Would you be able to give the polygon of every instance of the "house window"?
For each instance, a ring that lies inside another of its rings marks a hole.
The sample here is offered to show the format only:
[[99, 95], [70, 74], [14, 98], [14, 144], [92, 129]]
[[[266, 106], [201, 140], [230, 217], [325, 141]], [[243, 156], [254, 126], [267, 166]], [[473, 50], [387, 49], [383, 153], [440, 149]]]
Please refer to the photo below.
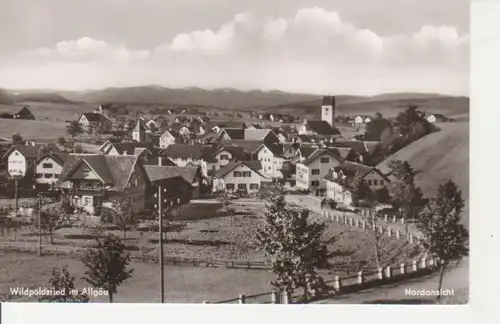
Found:
[[91, 197], [86, 197], [85, 196], [83, 205], [86, 206], [90, 206], [92, 202], [92, 201]]
[[220, 155], [220, 160], [228, 160], [228, 155]]
[[380, 185], [384, 186], [382, 185], [384, 185], [384, 180], [380, 180]]
[[[36, 178], [42, 178], [43, 176], [43, 174], [39, 173], [37, 173], [36, 176]], [[12, 170], [9, 170], [9, 172], [12, 172]]]
[[259, 186], [258, 184], [250, 184], [250, 189], [253, 190], [258, 190]]
[[242, 175], [243, 174], [239, 171], [234, 171], [233, 174], [234, 177], [241, 177]]
[[17, 152], [15, 152], [14, 155], [17, 156], [20, 154]]
[[251, 177], [251, 172], [249, 171], [244, 171], [243, 173], [243, 177]]
[[369, 186], [372, 185], [372, 181], [371, 180], [367, 180], [367, 183]]
[[226, 189], [229, 190], [234, 190], [235, 186], [233, 185], [235, 184], [230, 183], [226, 184]]
[[311, 181], [311, 186], [314, 187], [318, 187], [319, 185], [319, 181], [317, 180], [313, 181]]
[[330, 161], [329, 157], [323, 157], [320, 159], [320, 163], [329, 163]]
[[57, 179], [58, 179], [59, 175], [58, 174], [54, 174], [54, 178]]
[[318, 169], [312, 169], [312, 175], [319, 175], [320, 174], [320, 170]]
[[43, 163], [42, 166], [44, 168], [52, 168], [53, 166], [53, 164], [51, 163]]
[[51, 179], [52, 178], [52, 174], [44, 174], [44, 178], [47, 179]]
[[246, 184], [238, 184], [238, 189], [241, 190], [246, 190]]
[[375, 178], [373, 181], [374, 186], [375, 185], [379, 184], [378, 183], [378, 182]]

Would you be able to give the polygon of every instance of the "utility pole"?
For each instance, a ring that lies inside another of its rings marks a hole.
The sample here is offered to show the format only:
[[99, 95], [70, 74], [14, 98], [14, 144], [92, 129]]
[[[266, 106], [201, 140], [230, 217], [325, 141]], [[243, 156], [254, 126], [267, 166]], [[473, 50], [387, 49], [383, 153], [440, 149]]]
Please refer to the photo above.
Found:
[[39, 199], [38, 204], [39, 204], [38, 221], [39, 242], [39, 246], [38, 253], [40, 257], [42, 254], [42, 241], [41, 226], [41, 222], [42, 204], [42, 193], [39, 193], [38, 195]]
[[159, 228], [159, 248], [160, 270], [160, 274], [161, 276], [160, 281], [160, 285], [161, 303], [164, 303], [164, 267], [163, 240], [163, 236], [162, 203], [162, 197], [161, 192], [162, 194], [161, 186], [162, 185], [158, 184], [158, 206]]

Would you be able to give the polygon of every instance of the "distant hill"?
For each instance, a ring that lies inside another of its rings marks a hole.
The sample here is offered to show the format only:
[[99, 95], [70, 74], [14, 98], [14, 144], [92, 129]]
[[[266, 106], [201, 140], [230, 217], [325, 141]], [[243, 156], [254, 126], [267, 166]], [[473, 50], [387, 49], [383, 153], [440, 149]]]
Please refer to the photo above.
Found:
[[141, 103], [146, 104], [163, 104], [196, 105], [211, 106], [225, 108], [239, 108], [259, 106], [270, 106], [282, 104], [313, 100], [321, 98], [319, 95], [288, 93], [279, 91], [263, 91], [259, 90], [243, 91], [228, 88], [209, 90], [198, 88], [187, 88], [175, 89], [158, 86], [143, 86], [139, 87], [113, 88], [80, 92], [72, 92], [70, 91], [58, 92], [63, 96], [71, 100], [89, 103], [103, 103], [107, 102], [137, 104]]
[[400, 150], [378, 166], [381, 171], [385, 173], [389, 171], [388, 165], [390, 160], [407, 160], [414, 168], [417, 172], [416, 181], [417, 185], [421, 187], [425, 196], [430, 197], [435, 196], [438, 186], [447, 179], [453, 180], [461, 189], [463, 197], [466, 202], [466, 207], [464, 213], [464, 222], [468, 227], [469, 217], [469, 122], [455, 122], [453, 123], [443, 123], [438, 125], [442, 130], [428, 135], [412, 143], [406, 147]]
[[[439, 113], [447, 116], [469, 114], [469, 97], [456, 97], [436, 95], [418, 94], [391, 94], [389, 95], [380, 95], [372, 97], [340, 96], [337, 97], [337, 107], [336, 114], [349, 116], [360, 115], [372, 115], [379, 112], [388, 117], [394, 116], [411, 105], [417, 105], [419, 109], [428, 113]], [[292, 113], [299, 116], [304, 116], [310, 118], [320, 118], [320, 113], [321, 99], [317, 99], [312, 101], [303, 102], [266, 107], [261, 111], [270, 112]]]

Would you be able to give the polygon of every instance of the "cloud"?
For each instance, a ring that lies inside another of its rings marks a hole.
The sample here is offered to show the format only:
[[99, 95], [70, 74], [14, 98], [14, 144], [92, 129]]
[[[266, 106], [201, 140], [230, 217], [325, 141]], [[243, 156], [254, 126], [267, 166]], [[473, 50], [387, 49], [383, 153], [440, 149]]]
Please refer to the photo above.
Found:
[[[120, 71], [120, 78], [129, 78], [131, 82], [174, 84], [182, 81], [183, 85], [210, 86], [234, 86], [283, 88], [282, 85], [299, 90], [301, 86], [306, 87], [326, 88], [333, 85], [347, 89], [363, 85], [363, 91], [370, 89], [397, 91], [398, 86], [421, 90], [427, 86], [438, 86], [445, 91], [466, 91], [468, 83], [469, 34], [459, 34], [456, 28], [451, 26], [423, 26], [412, 34], [390, 35], [379, 35], [370, 29], [360, 28], [343, 20], [337, 12], [317, 7], [299, 9], [292, 17], [260, 17], [247, 12], [238, 15], [218, 28], [182, 32], [164, 43], [148, 49], [130, 49], [124, 44], [112, 44], [102, 40], [85, 37], [75, 40], [62, 41], [49, 48], [42, 48], [25, 52], [20, 56], [24, 64], [39, 64], [43, 62], [78, 64], [87, 68], [94, 66], [97, 76], [106, 73], [107, 81], [110, 71]], [[414, 78], [405, 82], [405, 78]]]

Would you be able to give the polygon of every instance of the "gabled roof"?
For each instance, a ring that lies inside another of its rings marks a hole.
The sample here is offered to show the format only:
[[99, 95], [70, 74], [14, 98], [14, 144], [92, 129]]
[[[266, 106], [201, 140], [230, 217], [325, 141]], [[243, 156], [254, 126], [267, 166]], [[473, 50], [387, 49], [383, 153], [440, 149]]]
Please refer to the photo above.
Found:
[[16, 150], [20, 152], [25, 158], [30, 159], [36, 159], [38, 155], [38, 153], [43, 145], [41, 144], [37, 144], [33, 145], [15, 145], [11, 146], [7, 152], [3, 155], [2, 159], [4, 159], [8, 157], [12, 152]]
[[315, 133], [319, 135], [325, 136], [338, 135], [340, 134], [340, 131], [336, 128], [331, 125], [326, 121], [322, 120], [313, 120], [309, 121], [309, 119], [306, 124], [306, 127]]
[[231, 140], [235, 140], [258, 141], [262, 141], [271, 133], [275, 135], [270, 129], [246, 129], [228, 128], [224, 128], [223, 130]]
[[297, 151], [300, 152], [300, 153], [303, 158], [307, 158], [308, 157], [318, 149], [317, 147], [299, 147]]
[[178, 177], [182, 177], [186, 181], [191, 184], [195, 182], [198, 175], [202, 175], [199, 167], [190, 167], [168, 166], [161, 166], [145, 165], [144, 168], [148, 177], [150, 182], [155, 182], [172, 178]]
[[342, 162], [343, 158], [338, 155], [335, 151], [327, 148], [318, 148], [318, 149], [314, 151], [311, 155], [304, 160], [301, 164], [307, 165], [309, 164], [318, 158], [325, 155], [328, 155]]
[[38, 163], [46, 158], [50, 158], [54, 160], [56, 162], [63, 166], [66, 160], [69, 155], [69, 153], [45, 153], [35, 160], [35, 163], [39, 164]]
[[33, 116], [33, 115], [30, 110], [26, 107], [24, 107], [15, 115], [28, 116]]
[[284, 152], [284, 146], [279, 144], [269, 143], [271, 144], [264, 144], [260, 145], [258, 151], [260, 151], [260, 149], [265, 147], [266, 148], [276, 157], [280, 157], [283, 156]]
[[72, 173], [83, 163], [87, 164], [102, 180], [104, 184], [111, 186], [110, 190], [121, 191], [125, 190], [136, 165], [139, 161], [139, 157], [134, 155], [113, 155], [91, 154], [70, 154], [67, 158], [58, 180], [57, 184], [61, 185], [68, 180]]
[[97, 113], [88, 113], [89, 112], [81, 114], [86, 117], [87, 120], [91, 122], [102, 122], [108, 120], [104, 115]]
[[220, 142], [223, 145], [232, 145], [237, 146], [241, 148], [245, 151], [251, 154], [256, 152], [260, 147], [263, 144], [262, 141], [255, 141], [235, 140], [231, 140], [226, 143], [225, 141]]
[[99, 150], [105, 154], [109, 154], [112, 148], [115, 148], [118, 153], [118, 154], [123, 155], [126, 153], [128, 155], [135, 155], [136, 149], [138, 148], [149, 149], [152, 145], [152, 143], [143, 142], [139, 143], [135, 142], [123, 142], [121, 143], [108, 143], [110, 144], [106, 150], [103, 150], [103, 149], [102, 145]]
[[199, 145], [183, 144], [176, 143], [170, 145], [166, 148], [161, 151], [161, 155], [166, 157], [181, 158], [189, 158], [187, 157], [196, 158], [203, 158], [203, 151], [207, 147], [203, 145]]
[[245, 130], [242, 128], [223, 128], [222, 132], [226, 134], [231, 140], [244, 140], [245, 138]]
[[336, 140], [334, 143], [335, 146], [342, 147], [349, 147], [353, 149], [355, 151], [362, 154], [367, 154], [369, 153], [368, 149], [363, 141], [351, 140]]
[[335, 96], [323, 96], [322, 101], [322, 106], [335, 106]]
[[215, 152], [216, 155], [220, 152], [225, 151], [230, 152], [232, 156], [238, 160], [248, 160], [250, 153], [245, 150], [241, 147], [234, 145], [225, 145]]
[[133, 130], [135, 132], [144, 132], [146, 129], [145, 123], [143, 119], [139, 118], [138, 118], [136, 122], [135, 126]]
[[250, 169], [258, 174], [262, 177], [267, 178], [266, 176], [261, 173], [261, 169], [262, 167], [260, 161], [254, 160], [250, 161], [246, 161], [230, 162], [224, 166], [223, 166], [218, 170], [214, 173], [214, 177], [218, 178], [222, 178], [235, 169], [241, 165], [245, 165], [246, 166]]
[[369, 166], [362, 164], [349, 161], [344, 161], [343, 163], [336, 167], [334, 167], [335, 172], [339, 172], [342, 171], [342, 173], [348, 177], [353, 177], [357, 175], [358, 175], [362, 178], [363, 178], [371, 172], [374, 171], [380, 175], [382, 177], [388, 181], [390, 180], [385, 176], [385, 175], [381, 173], [381, 171], [374, 167]]

